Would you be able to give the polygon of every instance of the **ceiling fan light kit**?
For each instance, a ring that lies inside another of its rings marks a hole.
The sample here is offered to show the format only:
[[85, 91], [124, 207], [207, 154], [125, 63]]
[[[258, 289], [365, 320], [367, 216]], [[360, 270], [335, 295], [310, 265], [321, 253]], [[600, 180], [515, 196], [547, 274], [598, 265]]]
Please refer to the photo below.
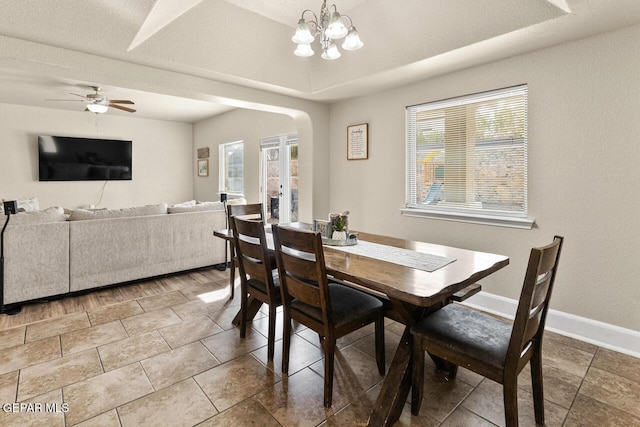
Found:
[[[298, 45], [294, 52], [295, 56], [305, 57], [309, 57], [315, 54], [310, 44], [319, 36], [322, 49], [321, 58], [331, 60], [339, 58], [341, 55], [336, 45], [335, 40], [345, 38], [341, 48], [350, 51], [360, 49], [363, 45], [358, 33], [350, 17], [339, 13], [335, 4], [327, 7], [326, 0], [324, 0], [321, 9], [319, 18], [314, 12], [308, 9], [303, 11], [294, 35], [291, 40]], [[304, 17], [307, 12], [311, 13], [314, 19], [307, 22]], [[349, 23], [348, 28], [345, 24], [344, 19], [348, 19]]]
[[109, 107], [108, 105], [105, 105], [101, 103], [90, 103], [88, 104], [87, 105], [87, 110], [94, 113], [98, 114], [102, 114], [108, 111]]

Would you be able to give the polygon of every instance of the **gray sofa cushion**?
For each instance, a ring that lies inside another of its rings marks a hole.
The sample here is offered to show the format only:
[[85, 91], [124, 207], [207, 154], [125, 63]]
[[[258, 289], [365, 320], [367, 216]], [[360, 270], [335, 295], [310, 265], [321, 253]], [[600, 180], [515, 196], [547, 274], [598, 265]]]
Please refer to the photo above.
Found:
[[101, 219], [117, 218], [143, 216], [167, 214], [167, 203], [161, 203], [156, 205], [147, 205], [143, 206], [119, 209], [108, 209], [96, 210], [76, 209], [72, 210], [69, 217], [69, 221], [75, 221]]
[[15, 225], [36, 224], [58, 222], [62, 222], [66, 221], [66, 217], [64, 213], [64, 209], [60, 207], [53, 207], [40, 211], [32, 211], [20, 212], [16, 215], [12, 215], [9, 224], [9, 226]]

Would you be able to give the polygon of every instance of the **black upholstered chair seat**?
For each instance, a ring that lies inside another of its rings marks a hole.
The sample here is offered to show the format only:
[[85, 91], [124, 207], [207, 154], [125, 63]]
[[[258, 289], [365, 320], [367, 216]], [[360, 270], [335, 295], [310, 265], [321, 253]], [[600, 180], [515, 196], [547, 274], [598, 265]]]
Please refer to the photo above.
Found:
[[[256, 289], [266, 294], [267, 290], [266, 285], [261, 281], [252, 278], [247, 280], [247, 284], [251, 287]], [[274, 290], [276, 291], [277, 298], [279, 299], [281, 298], [280, 291], [280, 284], [277, 270], [272, 270]]]
[[411, 332], [436, 345], [445, 347], [453, 352], [465, 354], [468, 359], [468, 363], [472, 364], [474, 359], [482, 363], [498, 368], [503, 368], [508, 348], [512, 330], [512, 324], [458, 304], [449, 304], [421, 321], [412, 328]]
[[[329, 288], [333, 321], [337, 328], [357, 319], [366, 317], [382, 309], [384, 305], [380, 299], [344, 285], [336, 283], [329, 283]], [[318, 308], [303, 303], [294, 299], [291, 303], [291, 307], [304, 313], [322, 323], [322, 311]]]

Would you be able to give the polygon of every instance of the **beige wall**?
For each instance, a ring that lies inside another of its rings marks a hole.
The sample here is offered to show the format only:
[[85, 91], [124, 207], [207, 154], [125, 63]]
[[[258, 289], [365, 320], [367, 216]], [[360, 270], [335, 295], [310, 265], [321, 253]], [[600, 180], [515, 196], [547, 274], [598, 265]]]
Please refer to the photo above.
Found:
[[[332, 104], [330, 111], [330, 207], [332, 211], [351, 210], [350, 224], [353, 228], [417, 240], [422, 240], [508, 255], [512, 265], [483, 281], [483, 291], [513, 299], [518, 298], [530, 247], [550, 242], [555, 234], [565, 235], [566, 241], [552, 303], [553, 309], [634, 330], [640, 332], [640, 261], [640, 233], [638, 225], [640, 173], [640, 78], [640, 25], [453, 73], [387, 92]], [[527, 83], [529, 88], [529, 217], [537, 220], [533, 230], [527, 230], [405, 217], [400, 214], [405, 198], [405, 106], [514, 85]], [[369, 122], [369, 160], [347, 162], [345, 152], [346, 126]]]
[[42, 208], [57, 205], [70, 208], [85, 207], [98, 202], [104, 181], [53, 182], [38, 182], [37, 134], [98, 138], [125, 139], [133, 141], [133, 179], [129, 181], [108, 181], [100, 206], [114, 208], [163, 202], [174, 203], [193, 198], [193, 181], [195, 173], [192, 163], [192, 124], [117, 116], [113, 114], [96, 115], [85, 112], [75, 112], [17, 105], [0, 104], [0, 198], [10, 199], [37, 196]]
[[209, 147], [210, 155], [210, 172], [209, 177], [199, 177], [195, 179], [194, 186], [195, 197], [204, 200], [219, 200], [218, 189], [219, 156], [218, 148], [220, 144], [242, 140], [244, 144], [243, 150], [244, 160], [244, 196], [251, 203], [260, 203], [260, 157], [259, 146], [261, 138], [296, 132], [296, 124], [293, 118], [285, 115], [245, 109], [238, 109], [194, 124], [194, 163], [197, 156], [197, 148]]

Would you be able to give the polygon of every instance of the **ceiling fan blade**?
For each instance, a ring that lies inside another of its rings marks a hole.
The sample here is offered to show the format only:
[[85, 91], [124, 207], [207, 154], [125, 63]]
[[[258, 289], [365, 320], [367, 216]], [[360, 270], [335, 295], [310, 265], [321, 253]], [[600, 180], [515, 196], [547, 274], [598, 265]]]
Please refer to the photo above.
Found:
[[86, 99], [88, 98], [84, 95], [83, 95], [72, 93], [69, 94], [76, 96]]
[[127, 100], [111, 100], [110, 98], [109, 102], [111, 103], [124, 104], [129, 104], [133, 105], [134, 103], [133, 101]]
[[79, 102], [83, 102], [83, 100], [69, 99], [45, 99], [45, 101], [64, 101]]
[[136, 110], [111, 103], [110, 102], [109, 107], [110, 107], [118, 109], [132, 113], [136, 112]]

